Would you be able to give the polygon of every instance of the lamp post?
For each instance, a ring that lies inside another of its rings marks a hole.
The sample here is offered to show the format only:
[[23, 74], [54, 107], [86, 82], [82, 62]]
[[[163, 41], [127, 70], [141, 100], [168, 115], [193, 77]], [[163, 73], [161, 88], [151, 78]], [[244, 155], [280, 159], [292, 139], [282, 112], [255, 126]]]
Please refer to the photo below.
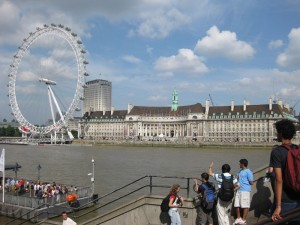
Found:
[[91, 177], [92, 187], [92, 193], [94, 196], [94, 184], [95, 178], [94, 180], [95, 166], [95, 162], [93, 158], [92, 159], [92, 170], [93, 172], [88, 174], [88, 175], [93, 177]]
[[40, 164], [37, 166], [38, 172], [38, 181], [40, 181], [40, 172], [41, 168], [42, 168]]
[[19, 164], [16, 162], [14, 170], [15, 174], [15, 180], [17, 180], [17, 173], [19, 169]]

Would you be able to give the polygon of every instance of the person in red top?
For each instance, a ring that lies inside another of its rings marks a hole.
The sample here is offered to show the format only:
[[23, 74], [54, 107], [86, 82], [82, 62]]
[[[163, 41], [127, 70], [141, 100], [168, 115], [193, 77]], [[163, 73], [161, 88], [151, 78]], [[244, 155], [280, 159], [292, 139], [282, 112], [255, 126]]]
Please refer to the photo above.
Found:
[[19, 185], [20, 189], [19, 187], [19, 193], [21, 193], [25, 192], [25, 190], [24, 186], [25, 182], [23, 178], [19, 181]]
[[180, 216], [178, 212], [178, 207], [182, 206], [184, 201], [182, 197], [178, 195], [178, 194], [180, 190], [180, 185], [178, 184], [173, 184], [170, 190], [169, 206], [170, 208], [168, 213], [170, 217], [171, 221], [171, 224], [169, 225], [181, 225], [181, 221]]

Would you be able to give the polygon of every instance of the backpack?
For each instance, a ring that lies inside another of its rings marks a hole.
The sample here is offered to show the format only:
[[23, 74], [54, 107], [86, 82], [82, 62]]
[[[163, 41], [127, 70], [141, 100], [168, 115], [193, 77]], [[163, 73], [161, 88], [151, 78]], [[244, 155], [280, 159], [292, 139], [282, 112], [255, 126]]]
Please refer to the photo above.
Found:
[[223, 173], [222, 175], [221, 173], [222, 177], [222, 182], [220, 190], [219, 188], [218, 196], [221, 200], [227, 202], [232, 200], [234, 196], [234, 187], [233, 180], [233, 176], [232, 174], [230, 179], [226, 179]]
[[160, 205], [162, 213], [163, 212], [168, 212], [170, 208], [169, 205], [170, 194], [166, 196], [162, 201], [161, 205]]
[[294, 144], [292, 148], [290, 145], [281, 145], [284, 147], [288, 150], [286, 165], [283, 178], [285, 183], [287, 187], [292, 189], [295, 193], [296, 192], [300, 193], [300, 174], [299, 170], [300, 166], [300, 147], [295, 145]]
[[209, 211], [213, 209], [215, 201], [214, 189], [214, 185], [211, 183], [209, 183], [209, 185], [202, 183], [202, 188], [203, 186], [204, 190], [202, 197], [202, 201], [201, 204], [204, 209], [209, 210]]

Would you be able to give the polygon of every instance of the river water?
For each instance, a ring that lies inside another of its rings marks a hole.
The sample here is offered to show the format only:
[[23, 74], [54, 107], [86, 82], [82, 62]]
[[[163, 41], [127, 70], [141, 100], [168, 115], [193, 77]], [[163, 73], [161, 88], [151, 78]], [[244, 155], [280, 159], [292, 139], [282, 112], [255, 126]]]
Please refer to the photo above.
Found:
[[[98, 146], [94, 147], [88, 146], [64, 145], [56, 146], [34, 146], [2, 145], [1, 148], [5, 148], [6, 155], [5, 159], [7, 164], [13, 164], [17, 162], [23, 167], [17, 173], [18, 178], [34, 180], [38, 179], [38, 165], [41, 165], [40, 174], [41, 181], [46, 181], [73, 185], [78, 186], [91, 186], [91, 177], [87, 174], [92, 172], [92, 157], [95, 161], [95, 193], [101, 195], [105, 194], [137, 179], [146, 175], [172, 176], [195, 177], [199, 177], [201, 173], [207, 171], [211, 161], [214, 161], [214, 172], [220, 172], [222, 164], [227, 163], [231, 165], [231, 171], [235, 174], [239, 169], [239, 161], [242, 157], [248, 159], [249, 163], [248, 168], [255, 169], [268, 164], [271, 148], [244, 148], [239, 147], [227, 148], [175, 148], [153, 147], [131, 147], [109, 146]], [[6, 176], [14, 177], [15, 173], [12, 171], [7, 171]]]

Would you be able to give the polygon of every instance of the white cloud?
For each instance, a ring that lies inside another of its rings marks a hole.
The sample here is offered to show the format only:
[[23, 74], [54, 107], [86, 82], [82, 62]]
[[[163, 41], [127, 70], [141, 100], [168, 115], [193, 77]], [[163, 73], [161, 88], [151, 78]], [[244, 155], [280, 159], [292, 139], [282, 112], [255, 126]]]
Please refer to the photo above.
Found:
[[[244, 97], [250, 98], [252, 96], [254, 100], [261, 99], [261, 96], [265, 96], [265, 100], [268, 96], [272, 96], [272, 98], [280, 99], [287, 103], [290, 102], [290, 103], [294, 102], [298, 100], [300, 95], [300, 91], [298, 87], [300, 84], [299, 75], [300, 77], [300, 70], [297, 70], [289, 72], [276, 69], [252, 69], [248, 70], [241, 70], [236, 72], [243, 75], [239, 78], [232, 81], [226, 85], [228, 94], [233, 92], [238, 93], [248, 93]], [[235, 94], [233, 95], [239, 96], [240, 95]]]
[[[0, 41], [1, 46], [3, 44], [10, 43], [18, 38], [19, 38], [20, 32], [20, 19], [19, 14], [20, 16], [20, 11], [18, 7], [14, 5], [11, 1], [1, 1], [0, 4], [0, 26], [1, 30]], [[19, 34], [19, 35], [15, 35], [18, 34]]]
[[161, 96], [158, 95], [154, 96], [150, 96], [148, 99], [149, 101], [154, 102], [163, 102], [169, 99], [169, 98], [165, 96]]
[[247, 77], [248, 78], [243, 78], [238, 82], [242, 85], [247, 85], [251, 84], [251, 79]]
[[290, 67], [288, 66], [299, 68], [300, 66], [299, 61], [300, 63], [300, 41], [299, 43], [300, 37], [300, 28], [295, 29], [295, 28], [291, 30], [288, 36], [289, 38], [289, 44], [287, 48], [283, 53], [279, 54], [276, 61], [278, 65], [282, 66], [283, 67]]
[[173, 72], [167, 71], [165, 72], [161, 72], [157, 74], [159, 77], [170, 77], [174, 76]]
[[153, 48], [152, 47], [148, 47], [147, 46], [146, 51], [150, 56], [152, 54], [153, 50]]
[[268, 47], [270, 49], [275, 49], [281, 47], [283, 45], [283, 41], [281, 40], [273, 40], [269, 42]]
[[195, 55], [193, 51], [189, 49], [180, 49], [177, 55], [173, 55], [169, 57], [161, 57], [155, 62], [154, 67], [156, 70], [165, 72], [178, 73], [183, 73], [189, 75], [199, 75], [208, 72], [208, 69], [199, 56]]
[[22, 94], [25, 95], [36, 94], [40, 94], [42, 93], [41, 89], [37, 88], [36, 85], [31, 84], [28, 84], [20, 86], [16, 85], [16, 95]]
[[143, 21], [135, 31], [134, 33], [140, 36], [154, 39], [157, 38], [164, 38], [168, 36], [171, 32], [185, 24], [187, 24], [189, 20], [188, 16], [185, 15], [177, 9], [173, 8], [167, 11], [163, 10], [159, 10], [152, 12], [148, 12], [141, 16]]
[[23, 81], [38, 81], [40, 77], [33, 72], [31, 71], [25, 71], [18, 74], [18, 80]]
[[225, 31], [220, 31], [216, 26], [212, 26], [207, 32], [207, 36], [198, 41], [195, 48], [195, 52], [209, 56], [216, 57], [222, 57], [237, 61], [241, 60], [245, 60], [251, 58], [255, 54], [255, 50], [253, 49], [251, 45], [243, 41], [238, 40], [235, 32]]
[[130, 63], [137, 64], [142, 62], [142, 60], [134, 56], [130, 55], [126, 55], [122, 57], [122, 59]]

